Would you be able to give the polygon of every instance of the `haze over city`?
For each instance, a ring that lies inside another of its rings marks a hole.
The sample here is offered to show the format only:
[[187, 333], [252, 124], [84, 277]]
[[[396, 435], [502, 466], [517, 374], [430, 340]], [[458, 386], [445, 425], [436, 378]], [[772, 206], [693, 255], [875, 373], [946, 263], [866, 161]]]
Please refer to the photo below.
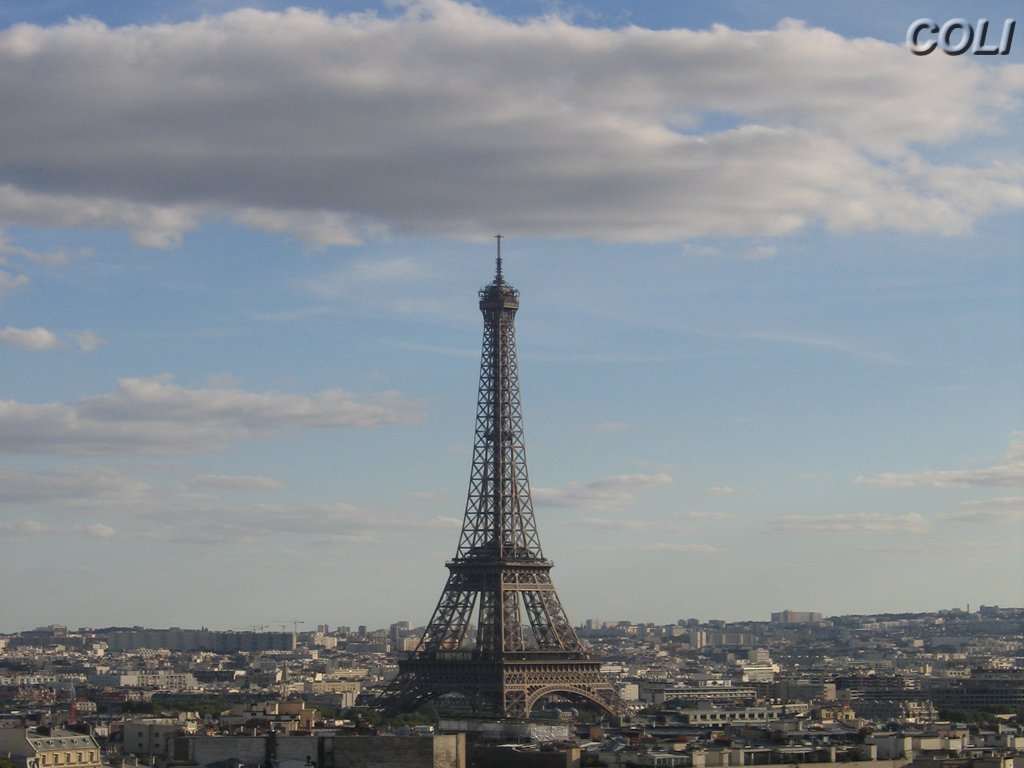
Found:
[[782, 609], [838, 614], [930, 611], [953, 606], [1024, 605], [1024, 326], [1022, 100], [1022, 42], [1008, 56], [913, 56], [903, 44], [908, 24], [920, 17], [1012, 18], [1016, 3], [867, 3], [841, 9], [800, 2], [718, 4], [485, 2], [325, 3], [295, 9], [282, 2], [13, 2], [0, 7], [0, 588], [0, 633], [48, 625], [242, 628], [295, 622], [379, 626], [426, 623], [444, 584], [465, 508], [482, 333], [476, 292], [494, 277], [494, 235], [502, 232], [505, 276], [522, 294], [516, 323], [528, 461], [540, 538], [569, 618], [669, 622], [684, 618], [764, 621]]

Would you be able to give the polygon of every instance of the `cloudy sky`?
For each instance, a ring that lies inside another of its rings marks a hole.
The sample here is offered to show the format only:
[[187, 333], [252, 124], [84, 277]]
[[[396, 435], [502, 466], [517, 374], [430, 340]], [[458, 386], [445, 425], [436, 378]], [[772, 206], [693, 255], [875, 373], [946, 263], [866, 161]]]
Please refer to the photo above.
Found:
[[913, 56], [902, 43], [915, 18], [989, 18], [996, 29], [1019, 9], [1012, 2], [831, 4], [737, 0], [710, 9], [695, 3], [507, 0], [309, 5], [227, 0], [11, 0], [0, 12], [0, 632], [51, 624], [243, 627], [250, 625], [425, 623], [439, 596], [458, 537], [469, 471], [481, 332], [476, 292], [493, 274], [493, 233], [505, 234], [506, 277], [523, 292], [517, 327], [528, 454], [541, 539], [570, 618], [669, 622], [685, 617], [763, 620], [785, 608], [834, 614], [1024, 604], [1024, 63], [1024, 38], [1005, 56]]

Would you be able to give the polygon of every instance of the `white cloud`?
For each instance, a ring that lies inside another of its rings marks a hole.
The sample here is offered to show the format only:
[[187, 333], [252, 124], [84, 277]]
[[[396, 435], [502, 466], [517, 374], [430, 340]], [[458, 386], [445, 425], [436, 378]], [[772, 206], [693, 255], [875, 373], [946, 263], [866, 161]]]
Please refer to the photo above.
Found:
[[193, 479], [193, 484], [198, 487], [221, 490], [226, 490], [246, 492], [272, 491], [285, 489], [287, 485], [281, 481], [274, 478], [262, 476], [212, 475], [203, 475]]
[[706, 492], [710, 495], [720, 496], [721, 495], [730, 495], [736, 492], [734, 489], [728, 486], [721, 486], [717, 487], [709, 487]]
[[599, 424], [594, 427], [594, 432], [600, 434], [619, 434], [623, 432], [628, 428], [628, 424], [621, 422], [608, 422]]
[[649, 475], [643, 474], [633, 474], [602, 478], [587, 482], [571, 482], [558, 488], [533, 488], [532, 499], [539, 506], [550, 506], [601, 511], [621, 509], [633, 506], [636, 502], [639, 491], [672, 483], [672, 478], [664, 474]]
[[[296, 9], [277, 14], [247, 8], [186, 23], [112, 28], [84, 19], [49, 28], [20, 24], [0, 32], [0, 103], [0, 223], [126, 229], [143, 245], [173, 247], [206, 217], [226, 217], [259, 229], [290, 234], [318, 246], [351, 243], [389, 231], [473, 237], [494, 233], [656, 240], [715, 235], [775, 236], [817, 223], [839, 230], [888, 228], [918, 232], [963, 233], [978, 216], [1024, 206], [1023, 168], [994, 156], [973, 168], [923, 160], [916, 148], [964, 142], [987, 132], [1014, 131], [1019, 122], [1024, 66], [989, 67], [943, 56], [923, 63], [897, 44], [841, 36], [788, 21], [769, 31], [589, 29], [552, 16], [512, 22], [449, 0], [424, 0], [390, 20], [364, 14], [334, 17]], [[737, 125], [728, 131], [706, 128], [706, 115], [725, 115]], [[760, 246], [746, 256], [771, 257], [771, 246]]]
[[49, 532], [49, 528], [35, 521], [28, 520], [15, 523], [0, 523], [0, 530], [9, 535], [22, 537], [43, 535]]
[[970, 470], [926, 470], [910, 473], [885, 473], [869, 478], [859, 477], [855, 480], [859, 483], [873, 484], [891, 488], [927, 485], [938, 487], [967, 488], [971, 486], [1017, 488], [1024, 487], [1024, 433], [1015, 433], [1005, 455], [1006, 463], [990, 467]]
[[86, 533], [97, 538], [113, 538], [116, 534], [115, 529], [107, 525], [96, 523], [85, 525], [84, 529]]
[[[159, 496], [154, 484], [119, 469], [111, 467], [89, 467], [67, 466], [32, 472], [16, 467], [0, 466], [0, 505], [39, 505], [56, 509], [81, 510], [106, 509], [115, 514], [132, 509]], [[167, 497], [174, 496], [176, 504], [186, 500], [175, 491], [169, 491]], [[187, 501], [192, 502], [200, 497], [192, 495]]]
[[56, 527], [42, 524], [32, 520], [27, 520], [15, 523], [0, 523], [0, 531], [14, 538], [20, 538], [67, 535], [85, 535], [97, 538], [112, 538], [117, 535], [117, 531], [109, 526], [97, 523]]
[[[0, 331], [0, 346], [11, 346], [30, 351], [51, 351], [64, 346], [53, 333], [41, 327], [29, 329], [19, 329], [8, 326]], [[72, 332], [67, 334], [83, 352], [90, 352], [103, 345], [107, 342], [88, 329], [80, 332]]]
[[0, 270], [0, 297], [19, 289], [29, 284], [31, 279], [25, 275], [14, 276], [4, 270]]
[[98, 336], [90, 330], [82, 330], [84, 331], [68, 333], [70, 337], [75, 340], [80, 349], [85, 352], [90, 352], [107, 343], [106, 341]]
[[417, 531], [450, 530], [459, 526], [461, 522], [441, 516], [426, 520], [394, 515], [385, 515], [344, 503], [335, 503], [292, 505], [211, 506], [184, 513], [160, 514], [136, 524], [135, 536], [156, 539], [205, 543], [258, 540], [270, 536], [311, 536], [329, 538], [336, 541], [380, 542]]
[[[183, 234], [197, 229], [204, 210], [197, 205], [164, 205], [140, 203], [93, 193], [68, 194], [60, 191], [28, 192], [4, 181], [2, 169], [7, 165], [0, 149], [0, 223], [48, 227], [111, 229], [131, 232], [134, 244], [146, 247], [168, 249], [180, 246]], [[6, 59], [0, 50], [0, 63]], [[108, 152], [115, 151], [117, 147], [109, 147]]]
[[1014, 464], [1001, 465], [975, 470], [934, 471], [930, 470], [902, 474], [894, 473], [886, 473], [870, 478], [857, 477], [857, 482], [878, 485], [890, 488], [902, 487], [906, 488], [923, 485], [938, 487], [965, 488], [972, 486], [997, 487], [1024, 487], [1024, 463], [1019, 462]]
[[959, 504], [955, 512], [942, 516], [943, 520], [972, 524], [1019, 524], [1024, 523], [1024, 497], [1008, 497], [977, 501], [964, 502]]
[[[319, 301], [329, 301], [344, 308], [345, 312], [359, 314], [387, 314], [391, 316], [434, 317], [448, 319], [465, 317], [467, 309], [465, 298], [466, 289], [446, 283], [443, 272], [424, 263], [423, 259], [401, 256], [397, 258], [356, 260], [310, 279], [295, 282]], [[419, 349], [424, 347], [403, 342], [394, 342], [396, 346]], [[450, 350], [427, 349], [451, 354]], [[449, 289], [439, 292], [438, 287]], [[288, 319], [287, 313], [282, 319]]]
[[257, 229], [273, 233], [284, 233], [316, 246], [356, 245], [362, 242], [352, 231], [345, 215], [326, 211], [299, 211], [277, 210], [270, 208], [249, 208], [232, 214], [232, 218], [239, 223]]
[[274, 478], [259, 476], [203, 474], [189, 467], [149, 465], [131, 467], [101, 466], [63, 466], [34, 471], [0, 465], [0, 505], [36, 506], [43, 510], [70, 513], [95, 512], [123, 518], [151, 514], [156, 510], [171, 512], [175, 509], [188, 509], [216, 503], [218, 497], [205, 491], [218, 490], [253, 492], [280, 490], [288, 486]]
[[909, 513], [905, 515], [897, 515], [878, 513], [855, 513], [815, 516], [802, 516], [796, 515], [779, 517], [771, 521], [771, 526], [776, 532], [789, 533], [872, 532], [920, 532], [931, 528], [931, 521], [917, 513]]
[[[284, 489], [284, 483], [270, 477], [208, 475], [187, 467], [153, 465], [115, 466], [67, 466], [35, 471], [0, 464], [0, 531], [23, 536], [86, 534], [93, 537], [206, 543], [247, 541], [270, 537], [313, 537], [319, 540], [381, 542], [410, 534], [457, 529], [462, 521], [442, 515], [428, 518], [369, 510], [342, 502], [307, 504], [231, 504], [212, 491], [257, 492]], [[9, 519], [22, 513], [30, 519], [13, 522]]]
[[19, 329], [8, 326], [0, 331], [0, 346], [10, 346], [29, 351], [49, 351], [59, 348], [61, 344], [53, 333], [41, 327], [29, 329]]
[[33, 251], [23, 247], [13, 245], [8, 242], [4, 233], [0, 230], [0, 252], [17, 255], [28, 260], [50, 266], [64, 266], [76, 260], [90, 257], [93, 252], [93, 248], [84, 248], [69, 250], [64, 248], [44, 253]]
[[250, 393], [237, 389], [186, 389], [170, 382], [169, 376], [149, 379], [121, 379], [116, 392], [83, 398], [73, 403], [29, 404], [0, 400], [0, 453], [17, 454], [110, 455], [135, 454], [197, 454], [221, 450], [238, 441], [279, 436], [301, 429], [354, 427], [367, 428], [416, 422], [421, 418], [421, 404], [391, 392], [362, 398], [339, 390], [328, 390], [312, 396]]
[[747, 260], [764, 260], [774, 258], [778, 252], [778, 248], [775, 246], [762, 245], [753, 247], [743, 253], [740, 258]]

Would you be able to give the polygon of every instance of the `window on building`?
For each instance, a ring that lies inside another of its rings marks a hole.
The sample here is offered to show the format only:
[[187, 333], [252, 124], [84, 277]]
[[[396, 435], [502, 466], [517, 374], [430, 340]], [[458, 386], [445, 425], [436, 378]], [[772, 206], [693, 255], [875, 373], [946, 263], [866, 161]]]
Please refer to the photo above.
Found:
[[54, 765], [58, 765], [60, 763], [59, 754], [55, 753], [53, 756], [54, 760]]

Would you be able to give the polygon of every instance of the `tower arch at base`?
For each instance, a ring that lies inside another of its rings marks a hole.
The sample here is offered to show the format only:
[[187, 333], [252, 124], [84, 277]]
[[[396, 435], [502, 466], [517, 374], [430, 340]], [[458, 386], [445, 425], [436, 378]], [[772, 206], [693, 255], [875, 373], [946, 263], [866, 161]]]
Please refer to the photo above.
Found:
[[616, 716], [620, 714], [611, 704], [588, 690], [571, 686], [553, 684], [536, 689], [528, 694], [525, 704], [526, 716], [529, 717], [534, 707], [539, 700], [551, 694], [556, 693], [564, 694], [569, 697], [583, 699], [592, 703], [601, 711], [611, 716]]

